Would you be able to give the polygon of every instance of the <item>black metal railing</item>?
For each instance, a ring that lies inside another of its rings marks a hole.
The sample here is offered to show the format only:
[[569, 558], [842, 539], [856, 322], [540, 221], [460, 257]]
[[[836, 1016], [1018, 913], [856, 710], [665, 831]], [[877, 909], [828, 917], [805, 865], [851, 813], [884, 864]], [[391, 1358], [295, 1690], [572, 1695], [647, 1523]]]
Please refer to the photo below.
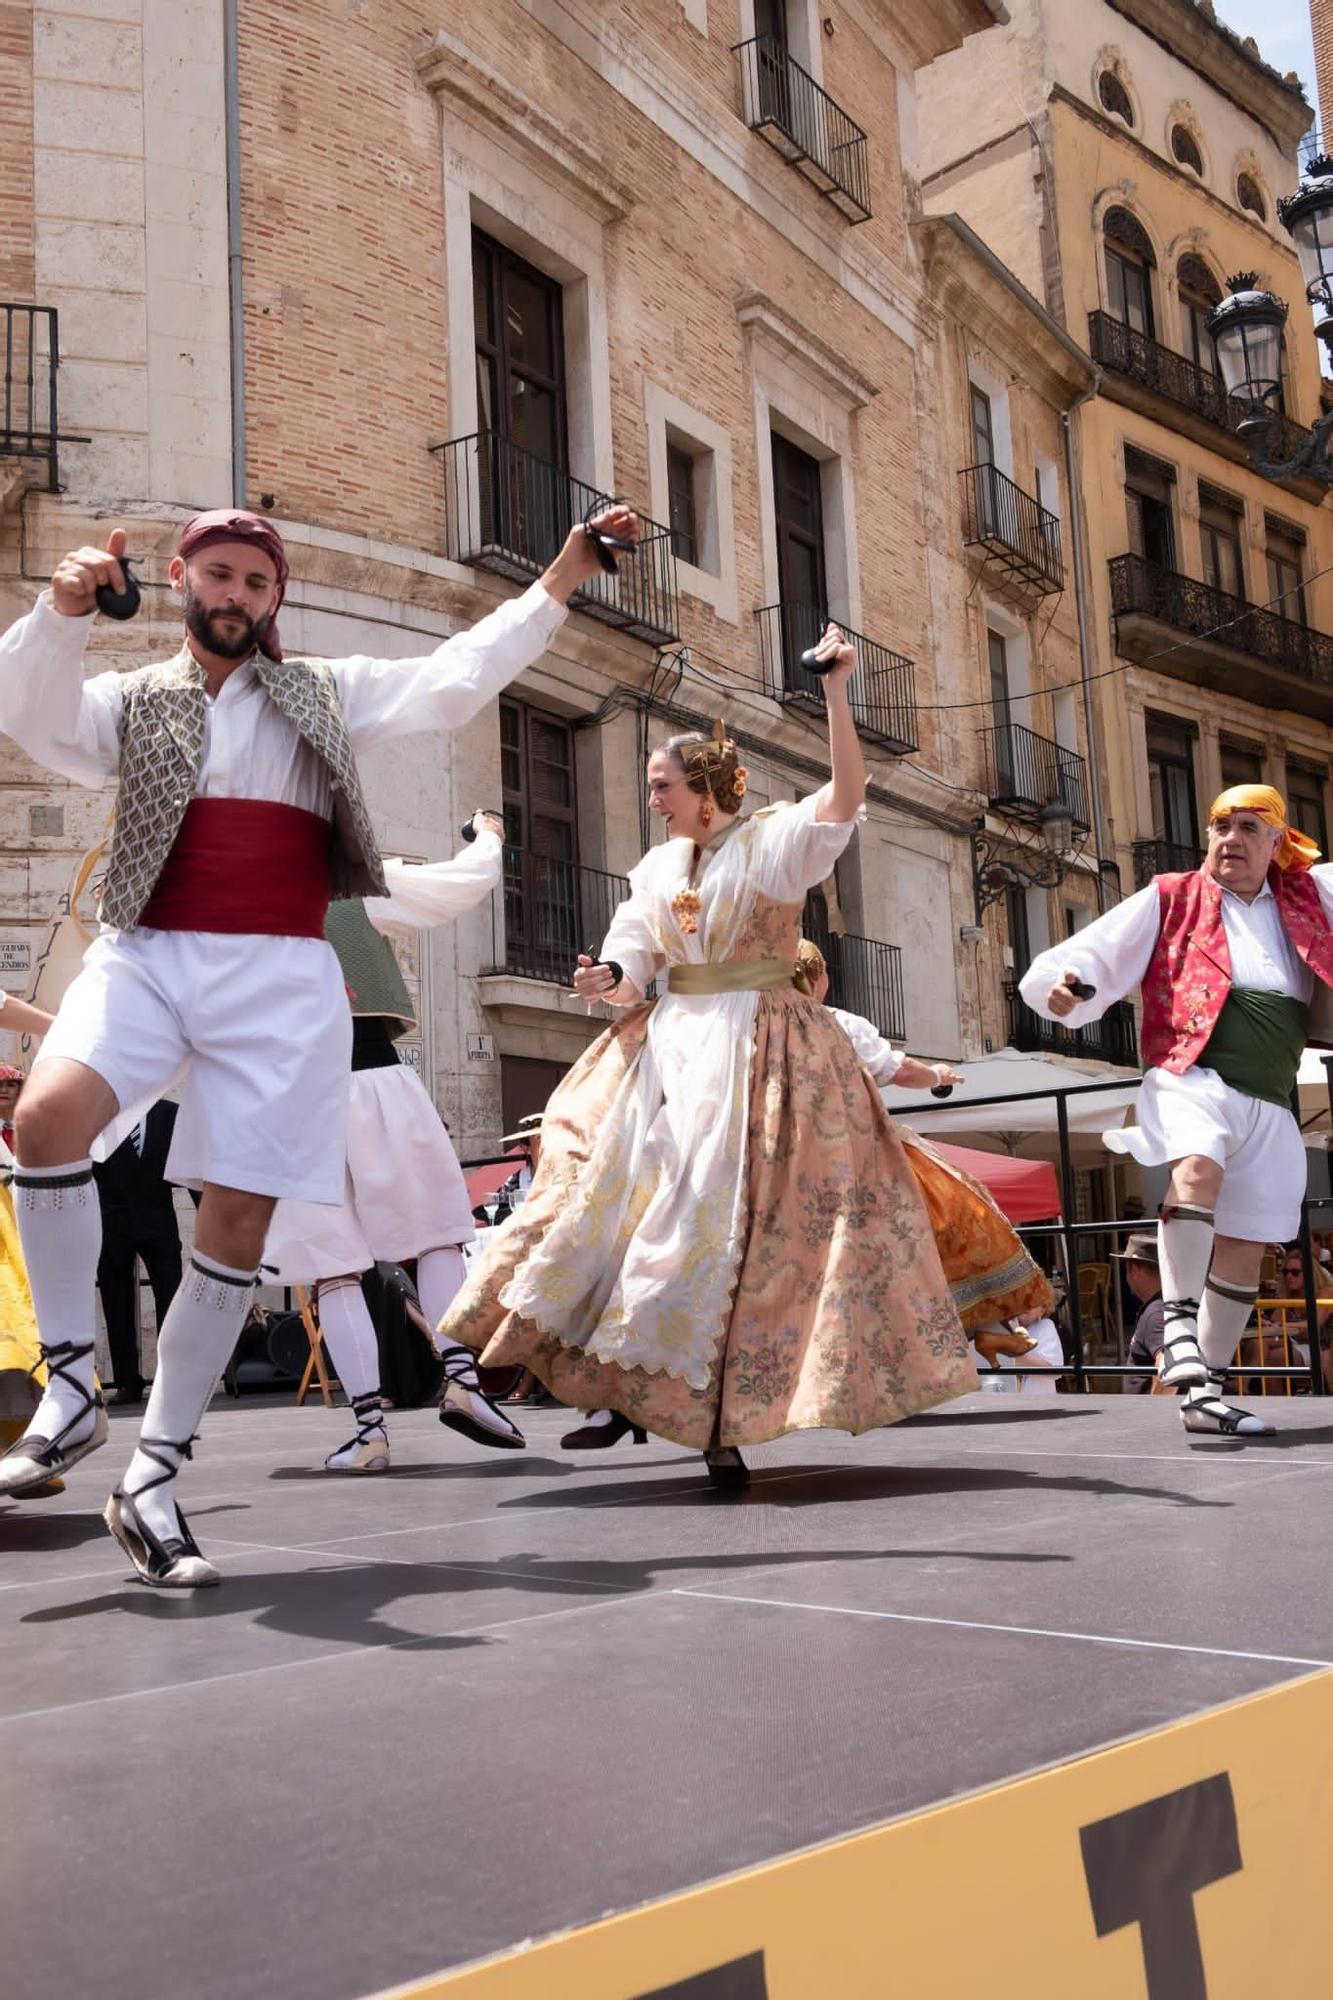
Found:
[[732, 48], [740, 61], [743, 115], [747, 126], [765, 138], [853, 223], [865, 221], [871, 216], [867, 135], [791, 56], [779, 38], [763, 34]]
[[57, 374], [59, 361], [57, 310], [53, 308], [13, 303], [0, 304], [3, 321], [4, 362], [3, 405], [0, 411], [0, 456], [42, 459], [46, 462], [48, 491], [59, 491]]
[[1085, 759], [1078, 753], [1019, 724], [1007, 723], [980, 731], [985, 765], [985, 782], [989, 803], [998, 808], [1036, 813], [1049, 804], [1064, 803], [1076, 825], [1087, 829], [1090, 823]]
[[1136, 555], [1128, 554], [1110, 560], [1112, 611], [1117, 618], [1136, 614], [1150, 617], [1182, 633], [1208, 640], [1294, 675], [1315, 687], [1333, 689], [1333, 638], [1156, 564]]
[[[498, 431], [485, 430], [429, 448], [441, 458], [445, 480], [446, 553], [451, 559], [523, 582], [540, 574], [557, 553], [571, 528], [607, 502], [607, 495], [523, 448]], [[638, 551], [620, 556], [618, 575], [600, 574], [573, 594], [572, 606], [652, 644], [679, 638], [679, 606], [675, 555], [669, 529], [641, 515]]]
[[[1096, 312], [1089, 315], [1089, 350], [1095, 362], [1222, 429], [1235, 432], [1242, 421], [1253, 414], [1249, 406], [1228, 395], [1220, 376], [1106, 313]], [[1267, 445], [1274, 459], [1294, 457], [1309, 436], [1306, 427], [1281, 413], [1274, 413]]]
[[884, 1037], [901, 1041], [907, 1036], [901, 948], [855, 934], [834, 935], [820, 909], [808, 902], [802, 921], [803, 934], [816, 943], [823, 954], [829, 971], [828, 1004], [870, 1020]]
[[1204, 852], [1196, 846], [1153, 838], [1135, 840], [1132, 844], [1133, 868], [1136, 889], [1145, 887], [1158, 874], [1191, 871], [1199, 867]]
[[487, 971], [570, 985], [580, 951], [597, 951], [616, 908], [630, 893], [625, 877], [506, 845], [502, 888], [492, 899], [492, 954]]
[[[844, 625], [840, 626], [858, 654], [858, 667], [850, 682], [849, 699], [859, 731], [903, 755], [919, 748], [913, 662]], [[785, 705], [823, 713], [823, 680], [800, 665], [800, 655], [816, 645], [830, 615], [820, 608], [797, 601], [756, 609], [755, 616], [759, 630], [765, 692]]]
[[1020, 997], [1016, 983], [1005, 982], [1005, 995], [1008, 1008], [1008, 1033], [1010, 1045], [1021, 1052], [1056, 1054], [1137, 1067], [1139, 1059], [1132, 1006], [1123, 1000], [1109, 1007], [1099, 1021], [1071, 1030], [1038, 1015]]
[[963, 487], [966, 545], [979, 546], [1009, 575], [1044, 594], [1063, 588], [1063, 567], [1059, 519], [1019, 487], [991, 462], [964, 468], [959, 475]]

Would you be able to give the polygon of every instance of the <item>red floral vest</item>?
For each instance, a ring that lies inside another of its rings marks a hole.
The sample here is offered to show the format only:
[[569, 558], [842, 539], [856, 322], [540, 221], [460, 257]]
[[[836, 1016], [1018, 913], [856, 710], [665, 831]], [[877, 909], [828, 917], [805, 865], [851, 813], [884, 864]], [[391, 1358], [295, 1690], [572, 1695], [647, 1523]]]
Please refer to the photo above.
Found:
[[[1213, 1031], [1231, 987], [1231, 964], [1222, 914], [1222, 890], [1209, 874], [1197, 870], [1156, 877], [1161, 913], [1159, 937], [1142, 984], [1143, 1009], [1140, 1040], [1144, 1065], [1182, 1074], [1199, 1059]], [[1273, 869], [1268, 873], [1283, 925], [1298, 956], [1325, 986], [1333, 987], [1333, 930], [1324, 914], [1317, 887], [1307, 873]]]

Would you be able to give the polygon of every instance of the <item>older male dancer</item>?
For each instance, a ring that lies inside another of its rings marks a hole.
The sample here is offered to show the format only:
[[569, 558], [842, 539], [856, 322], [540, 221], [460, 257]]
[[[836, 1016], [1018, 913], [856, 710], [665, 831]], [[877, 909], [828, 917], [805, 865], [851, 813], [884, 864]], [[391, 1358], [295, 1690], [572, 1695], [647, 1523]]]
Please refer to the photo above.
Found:
[[[1274, 1426], [1223, 1399], [1226, 1373], [1254, 1305], [1264, 1248], [1296, 1234], [1306, 1179], [1304, 1148], [1289, 1102], [1305, 1042], [1333, 1040], [1333, 867], [1313, 867], [1318, 848], [1288, 824], [1285, 803], [1272, 787], [1245, 784], [1222, 792], [1210, 810], [1207, 854], [1198, 870], [1162, 876], [1065, 942], [1039, 955], [1020, 982], [1023, 999], [1039, 1014], [1077, 1028], [1141, 985], [1144, 1075], [1136, 1128], [1105, 1133], [1106, 1144], [1147, 1164], [1171, 1164], [1171, 1179], [1157, 1228], [1165, 1326], [1161, 1383], [1187, 1389], [1180, 1410], [1186, 1430], [1233, 1435], [1269, 1434]], [[1078, 999], [1074, 985], [1095, 987], [1093, 998]]]
[[[100, 1230], [89, 1148], [113, 1121], [125, 1129], [178, 1076], [184, 1079], [169, 1172], [202, 1188], [194, 1255], [160, 1333], [158, 1367], [137, 1449], [105, 1515], [145, 1583], [186, 1588], [218, 1581], [174, 1503], [174, 1482], [248, 1305], [274, 1200], [341, 1201], [351, 1025], [342, 975], [322, 932], [329, 898], [384, 893], [384, 874], [356, 768], [356, 752], [415, 730], [458, 728], [548, 646], [572, 594], [603, 560], [591, 533], [577, 527], [536, 585], [422, 659], [283, 660], [275, 622], [289, 573], [285, 547], [272, 523], [242, 510], [216, 510], [188, 522], [169, 571], [187, 626], [182, 650], [167, 663], [84, 679], [83, 658], [100, 585], [124, 591], [125, 531], [63, 557], [36, 606], [0, 640], [0, 726], [43, 766], [89, 785], [119, 773], [116, 828], [101, 912], [105, 926], [66, 997], [18, 1108], [15, 1204], [50, 1379], [27, 1433], [0, 1460], [0, 1493], [20, 1497], [104, 1443], [108, 1424], [92, 1378], [93, 1299]], [[631, 509], [609, 508], [592, 527], [629, 543], [638, 529]]]

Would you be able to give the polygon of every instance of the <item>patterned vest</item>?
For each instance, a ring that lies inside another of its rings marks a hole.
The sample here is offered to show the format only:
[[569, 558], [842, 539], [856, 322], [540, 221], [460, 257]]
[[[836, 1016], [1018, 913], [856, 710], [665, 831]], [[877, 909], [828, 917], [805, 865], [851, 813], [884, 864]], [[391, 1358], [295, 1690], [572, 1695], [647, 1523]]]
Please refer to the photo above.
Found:
[[[120, 723], [121, 762], [113, 845], [99, 914], [104, 924], [123, 930], [134, 929], [172, 847], [197, 784], [206, 709], [204, 672], [187, 647], [173, 661], [143, 668], [126, 675]], [[333, 816], [330, 844], [330, 891], [333, 898], [387, 893], [378, 847], [364, 799], [332, 672], [324, 661], [286, 660], [279, 665], [258, 654], [253, 663], [264, 690], [327, 767], [332, 786]]]
[[[1230, 957], [1222, 915], [1222, 890], [1210, 875], [1197, 871], [1156, 877], [1161, 915], [1159, 936], [1142, 985], [1143, 1012], [1140, 1040], [1144, 1065], [1182, 1074], [1199, 1059], [1213, 1032], [1232, 984]], [[1325, 1042], [1333, 1029], [1329, 1004], [1333, 978], [1333, 930], [1324, 914], [1317, 887], [1307, 873], [1273, 869], [1269, 875], [1282, 923], [1296, 952], [1317, 978], [1310, 1040]]]
[[361, 899], [345, 899], [332, 905], [325, 920], [325, 936], [340, 961], [353, 1017], [382, 1017], [393, 1021], [391, 1033], [395, 1039], [417, 1026], [415, 1011], [391, 942], [372, 924]]

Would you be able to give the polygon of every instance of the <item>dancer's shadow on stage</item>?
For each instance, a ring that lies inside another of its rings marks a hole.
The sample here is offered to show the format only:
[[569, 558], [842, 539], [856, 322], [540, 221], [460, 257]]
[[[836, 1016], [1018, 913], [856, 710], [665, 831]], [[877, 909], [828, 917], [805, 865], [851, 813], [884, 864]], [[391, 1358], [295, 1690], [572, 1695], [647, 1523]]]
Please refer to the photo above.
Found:
[[894, 1501], [909, 1497], [954, 1494], [968, 1496], [1009, 1491], [1040, 1499], [1059, 1492], [1081, 1497], [1146, 1499], [1189, 1508], [1226, 1508], [1233, 1501], [1203, 1498], [1171, 1488], [1135, 1484], [1105, 1477], [1030, 1472], [1008, 1467], [961, 1465], [939, 1468], [918, 1466], [786, 1465], [754, 1469], [750, 1487], [738, 1495], [715, 1492], [701, 1469], [693, 1476], [687, 1459], [679, 1475], [668, 1480], [627, 1479], [581, 1484], [574, 1499], [568, 1486], [547, 1493], [537, 1492], [497, 1502], [499, 1511], [615, 1507], [625, 1510], [668, 1504], [694, 1503], [740, 1511], [759, 1505], [779, 1505], [789, 1508], [862, 1501]]
[[993, 1400], [1003, 1406], [997, 1408], [956, 1410], [944, 1409], [907, 1418], [894, 1428], [902, 1430], [932, 1428], [944, 1426], [1023, 1424], [1100, 1416], [1101, 1412], [1095, 1409], [1066, 1408], [1062, 1405], [1030, 1404], [1027, 1408], [1007, 1406], [1007, 1399], [997, 1396]]
[[[1333, 1446], [1333, 1426], [1325, 1426], [1279, 1429], [1275, 1434], [1261, 1437], [1215, 1437], [1197, 1433], [1188, 1436], [1187, 1441], [1191, 1456], [1229, 1456], [1244, 1452], [1255, 1456], [1290, 1450], [1299, 1451], [1307, 1447]], [[1262, 1399], [1257, 1399], [1262, 1410]]]
[[[1070, 1556], [1018, 1551], [914, 1548], [901, 1550], [818, 1550], [700, 1554], [614, 1561], [598, 1559], [578, 1561], [526, 1551], [498, 1559], [401, 1563], [322, 1563], [320, 1567], [224, 1577], [223, 1588], [176, 1595], [139, 1589], [129, 1576], [119, 1588], [69, 1605], [45, 1607], [27, 1614], [20, 1623], [39, 1626], [119, 1616], [156, 1621], [164, 1629], [178, 1622], [215, 1622], [235, 1632], [254, 1625], [311, 1643], [354, 1650], [393, 1648], [443, 1652], [485, 1645], [549, 1607], [553, 1611], [648, 1596], [662, 1577], [682, 1574], [768, 1571], [785, 1568], [895, 1560], [1024, 1563], [1069, 1562]], [[476, 1623], [454, 1632], [415, 1631], [384, 1616], [386, 1607], [416, 1598], [446, 1605], [452, 1617], [470, 1594], [480, 1599]], [[211, 1657], [214, 1669], [242, 1671], [257, 1662], [220, 1646]]]
[[[0, 1511], [0, 1557], [10, 1554], [53, 1554], [92, 1544], [110, 1545], [101, 1511], [67, 1511], [61, 1508], [59, 1496], [51, 1496], [58, 1511], [47, 1514], [37, 1511], [48, 1503], [32, 1501]], [[205, 1519], [209, 1513], [245, 1512], [243, 1503], [222, 1503], [192, 1511], [196, 1518]]]
[[[444, 1481], [464, 1479], [492, 1480], [527, 1476], [566, 1477], [579, 1470], [578, 1465], [534, 1456], [524, 1451], [478, 1452], [464, 1462], [440, 1462], [423, 1459], [420, 1463], [400, 1462], [396, 1456], [388, 1478], [394, 1486], [406, 1481]], [[328, 1487], [330, 1475], [325, 1467], [287, 1466], [273, 1469], [268, 1475], [269, 1481]]]

